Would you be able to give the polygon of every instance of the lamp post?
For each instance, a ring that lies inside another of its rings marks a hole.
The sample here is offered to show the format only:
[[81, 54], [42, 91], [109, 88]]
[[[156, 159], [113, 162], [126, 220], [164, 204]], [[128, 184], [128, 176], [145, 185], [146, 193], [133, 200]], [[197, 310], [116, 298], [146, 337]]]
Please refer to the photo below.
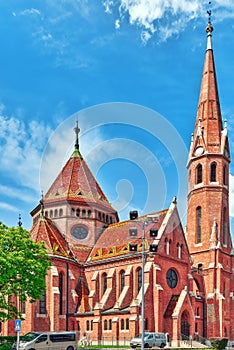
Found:
[[[138, 218], [138, 212], [136, 211], [131, 211], [130, 214], [130, 220], [134, 220], [142, 223], [142, 234], [141, 238], [142, 242], [142, 267], [141, 276], [142, 284], [141, 289], [142, 287], [141, 316], [142, 324], [141, 345], [141, 349], [144, 350], [144, 346], [145, 324], [145, 305], [144, 292], [145, 294], [144, 285], [144, 278], [145, 258], [146, 254], [145, 245], [145, 226], [151, 221], [153, 221], [151, 216], [150, 221], [146, 220], [137, 220]], [[150, 229], [150, 237], [155, 238], [157, 237], [158, 231], [157, 229]], [[136, 237], [137, 235], [137, 228], [133, 228], [129, 230], [129, 233], [131, 237]], [[150, 244], [150, 246], [149, 251], [153, 252], [157, 252], [157, 244]], [[137, 251], [137, 245], [135, 244], [130, 244], [130, 251]]]

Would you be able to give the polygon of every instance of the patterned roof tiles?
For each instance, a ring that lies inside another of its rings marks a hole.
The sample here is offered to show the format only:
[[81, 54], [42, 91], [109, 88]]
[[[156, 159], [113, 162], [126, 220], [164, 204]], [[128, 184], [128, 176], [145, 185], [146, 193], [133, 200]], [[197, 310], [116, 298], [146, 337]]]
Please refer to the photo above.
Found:
[[[143, 225], [142, 223], [147, 221], [147, 226], [146, 224], [144, 229], [145, 235], [145, 246], [147, 250], [152, 240], [150, 236], [150, 229], [155, 228], [159, 229], [165, 217], [168, 210], [164, 210], [156, 213], [155, 214], [158, 218], [157, 222], [152, 222], [147, 220], [147, 216], [139, 217], [137, 221], [133, 220], [125, 221], [113, 224], [104, 230], [102, 234], [96, 243], [88, 259], [92, 261], [99, 260], [124, 255], [130, 252], [129, 245], [134, 243], [138, 245], [138, 251], [141, 251], [142, 245], [142, 233]], [[129, 228], [137, 228], [137, 237], [130, 237], [129, 232]]]
[[69, 201], [69, 200], [86, 203], [98, 203], [107, 206], [113, 212], [114, 210], [111, 206], [102, 190], [97, 182], [94, 177], [86, 163], [78, 150], [75, 150], [53, 183], [44, 197], [44, 201], [49, 202], [59, 201], [64, 199]]
[[47, 218], [41, 217], [34, 225], [31, 230], [31, 237], [35, 242], [43, 241], [47, 250], [48, 254], [56, 255], [65, 257], [70, 258], [74, 257], [73, 253], [67, 243], [67, 242], [63, 236], [58, 229], [51, 220]]

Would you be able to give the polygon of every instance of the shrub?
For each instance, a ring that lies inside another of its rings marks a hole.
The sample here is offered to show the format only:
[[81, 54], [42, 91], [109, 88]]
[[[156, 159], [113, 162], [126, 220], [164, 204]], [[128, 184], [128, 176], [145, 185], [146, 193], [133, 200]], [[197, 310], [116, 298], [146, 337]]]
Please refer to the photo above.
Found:
[[210, 339], [211, 345], [214, 348], [220, 350], [224, 349], [226, 347], [228, 340], [227, 338], [213, 338], [215, 339]]

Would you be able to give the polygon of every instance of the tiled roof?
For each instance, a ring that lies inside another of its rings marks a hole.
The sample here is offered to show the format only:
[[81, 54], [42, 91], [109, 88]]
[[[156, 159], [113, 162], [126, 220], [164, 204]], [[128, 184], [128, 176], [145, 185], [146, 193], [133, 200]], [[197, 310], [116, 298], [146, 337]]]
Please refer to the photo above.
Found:
[[[142, 237], [143, 221], [147, 221], [149, 222], [145, 226], [145, 248], [148, 249], [150, 243], [153, 243], [150, 234], [150, 229], [155, 228], [159, 229], [168, 210], [165, 210], [152, 214], [158, 217], [157, 222], [151, 222], [147, 220], [147, 216], [138, 217], [137, 221], [131, 220], [125, 221], [113, 224], [104, 230], [102, 234], [96, 243], [90, 255], [88, 260], [94, 261], [124, 255], [130, 252], [129, 248], [129, 244], [137, 244], [138, 251], [141, 251], [142, 243]], [[137, 228], [138, 237], [130, 237], [129, 232], [129, 228]]]
[[50, 188], [44, 197], [44, 202], [52, 202], [64, 200], [81, 202], [84, 203], [97, 203], [105, 206], [110, 209], [111, 213], [115, 211], [111, 206], [106, 197], [90, 170], [80, 153], [76, 148], [75, 150]]
[[81, 244], [75, 244], [69, 245], [65, 238], [50, 218], [41, 217], [31, 229], [31, 238], [37, 242], [42, 241], [44, 242], [48, 253], [49, 254], [71, 258], [75, 259], [79, 262], [85, 262], [92, 248]]
[[65, 257], [69, 258], [73, 258], [74, 257], [73, 253], [68, 246], [67, 242], [58, 229], [53, 223], [50, 219], [42, 217], [34, 224], [34, 225], [31, 230], [31, 237], [34, 241], [38, 242], [43, 241], [47, 250], [48, 254], [56, 255]]

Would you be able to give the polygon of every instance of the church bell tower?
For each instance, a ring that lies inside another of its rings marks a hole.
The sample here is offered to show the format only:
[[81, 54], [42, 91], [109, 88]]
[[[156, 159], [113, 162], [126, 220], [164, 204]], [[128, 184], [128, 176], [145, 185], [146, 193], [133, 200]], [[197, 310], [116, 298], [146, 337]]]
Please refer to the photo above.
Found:
[[231, 257], [232, 245], [229, 224], [229, 170], [230, 156], [226, 121], [222, 121], [212, 45], [212, 37], [213, 27], [209, 19], [206, 30], [207, 34], [207, 45], [198, 106], [195, 128], [192, 138], [187, 167], [188, 171], [188, 206], [186, 232], [188, 243], [194, 266], [204, 277], [203, 297], [207, 299], [207, 337], [220, 337], [230, 335], [230, 307], [228, 297], [230, 300], [232, 267]]

